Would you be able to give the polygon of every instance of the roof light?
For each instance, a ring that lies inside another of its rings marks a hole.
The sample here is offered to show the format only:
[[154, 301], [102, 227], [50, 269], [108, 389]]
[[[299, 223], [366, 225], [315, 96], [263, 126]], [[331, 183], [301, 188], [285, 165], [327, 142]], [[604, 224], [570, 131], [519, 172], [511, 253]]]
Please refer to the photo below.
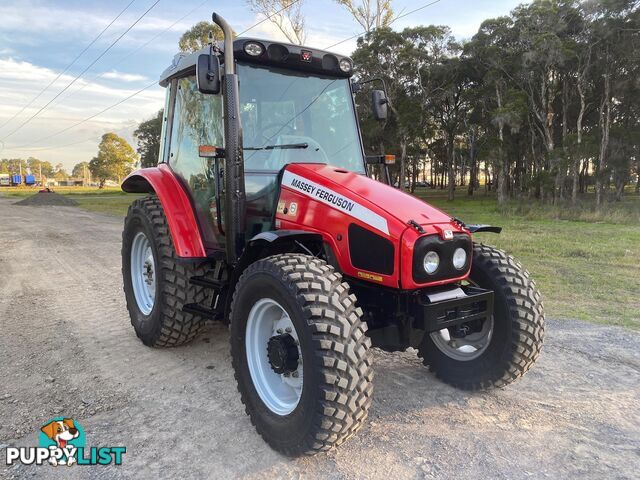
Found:
[[344, 72], [345, 73], [350, 73], [352, 69], [352, 65], [351, 61], [345, 58], [344, 58], [340, 60], [339, 64], [340, 70]]
[[262, 45], [256, 42], [247, 42], [244, 46], [244, 51], [249, 55], [254, 57], [258, 57], [259, 56], [263, 53], [264, 49]]

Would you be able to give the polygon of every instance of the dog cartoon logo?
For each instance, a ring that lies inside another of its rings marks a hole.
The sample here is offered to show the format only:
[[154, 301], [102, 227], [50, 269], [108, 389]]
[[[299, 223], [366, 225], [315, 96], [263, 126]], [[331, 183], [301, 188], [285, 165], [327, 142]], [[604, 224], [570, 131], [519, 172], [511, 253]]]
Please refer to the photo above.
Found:
[[127, 450], [125, 446], [86, 446], [85, 432], [81, 425], [72, 418], [59, 416], [52, 419], [40, 428], [38, 446], [6, 446], [6, 464], [10, 466], [19, 463], [25, 465], [44, 465], [49, 464], [53, 466], [64, 465], [92, 466], [103, 465], [121, 465], [125, 454]]
[[[53, 441], [60, 450], [65, 453], [69, 451], [67, 447], [70, 442], [76, 439], [80, 436], [80, 432], [74, 423], [73, 418], [64, 418], [61, 420], [54, 420], [42, 427], [41, 431], [49, 440]], [[49, 458], [49, 463], [55, 466], [60, 465], [72, 465], [76, 462], [76, 458], [72, 455], [68, 456], [63, 456], [58, 459], [53, 456]], [[75, 452], [75, 448], [72, 450]]]

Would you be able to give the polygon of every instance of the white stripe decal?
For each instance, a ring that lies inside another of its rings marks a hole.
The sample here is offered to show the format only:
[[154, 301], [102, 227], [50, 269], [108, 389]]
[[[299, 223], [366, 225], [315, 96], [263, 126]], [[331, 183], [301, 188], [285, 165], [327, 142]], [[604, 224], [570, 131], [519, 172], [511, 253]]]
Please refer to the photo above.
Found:
[[286, 186], [296, 191], [345, 213], [382, 232], [389, 235], [388, 225], [386, 219], [349, 198], [339, 194], [332, 190], [309, 180], [305, 178], [285, 170], [282, 180], [282, 185]]

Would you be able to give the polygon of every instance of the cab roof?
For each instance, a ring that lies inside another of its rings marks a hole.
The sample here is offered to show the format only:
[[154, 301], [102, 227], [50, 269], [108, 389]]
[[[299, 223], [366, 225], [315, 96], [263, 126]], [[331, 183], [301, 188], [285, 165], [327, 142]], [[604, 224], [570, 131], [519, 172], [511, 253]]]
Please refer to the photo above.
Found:
[[[294, 70], [320, 74], [342, 78], [350, 78], [353, 73], [353, 61], [348, 57], [321, 50], [298, 45], [253, 38], [236, 38], [233, 43], [235, 59], [245, 62], [273, 66]], [[209, 54], [209, 46], [192, 53], [181, 52], [175, 55], [171, 65], [162, 72], [159, 82], [161, 86], [166, 87], [172, 78], [187, 75], [195, 72], [197, 60], [200, 54]], [[254, 43], [262, 46], [262, 54], [253, 57], [245, 52], [245, 44]], [[340, 69], [341, 60], [347, 60], [352, 67], [346, 72]], [[223, 42], [217, 42], [217, 48], [219, 52], [223, 52]], [[219, 54], [220, 62], [224, 63], [224, 56]]]

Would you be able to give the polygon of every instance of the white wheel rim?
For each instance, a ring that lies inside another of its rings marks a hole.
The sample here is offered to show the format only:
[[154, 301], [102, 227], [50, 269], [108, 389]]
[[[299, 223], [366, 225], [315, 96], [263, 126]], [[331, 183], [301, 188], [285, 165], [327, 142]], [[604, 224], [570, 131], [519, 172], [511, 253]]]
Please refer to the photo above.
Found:
[[[471, 361], [481, 356], [486, 350], [490, 344], [493, 335], [494, 325], [494, 315], [492, 314], [483, 321], [481, 329], [477, 332], [471, 332], [460, 338], [452, 337], [448, 328], [430, 333], [432, 340], [439, 350], [452, 359], [459, 361]], [[479, 286], [470, 280], [466, 281], [472, 285]]]
[[135, 299], [138, 307], [144, 315], [149, 315], [153, 308], [155, 300], [156, 282], [156, 266], [151, 245], [147, 237], [143, 232], [138, 232], [134, 238], [132, 243], [131, 250], [130, 269], [132, 285]]
[[[253, 384], [260, 398], [267, 407], [274, 413], [281, 416], [287, 415], [295, 409], [301, 398], [303, 386], [303, 375], [302, 354], [300, 350], [298, 334], [286, 310], [274, 300], [267, 298], [263, 298], [254, 304], [249, 313], [246, 329], [245, 340], [246, 357]], [[297, 370], [289, 374], [279, 374], [273, 371], [267, 353], [267, 346], [270, 338], [283, 333], [289, 333], [298, 344], [298, 353], [299, 357]]]
[[480, 331], [470, 333], [460, 338], [452, 337], [447, 328], [431, 333], [431, 337], [435, 345], [446, 355], [455, 360], [462, 361], [469, 361], [477, 358], [484, 353], [490, 344], [493, 332], [493, 315], [483, 321], [482, 327]]

